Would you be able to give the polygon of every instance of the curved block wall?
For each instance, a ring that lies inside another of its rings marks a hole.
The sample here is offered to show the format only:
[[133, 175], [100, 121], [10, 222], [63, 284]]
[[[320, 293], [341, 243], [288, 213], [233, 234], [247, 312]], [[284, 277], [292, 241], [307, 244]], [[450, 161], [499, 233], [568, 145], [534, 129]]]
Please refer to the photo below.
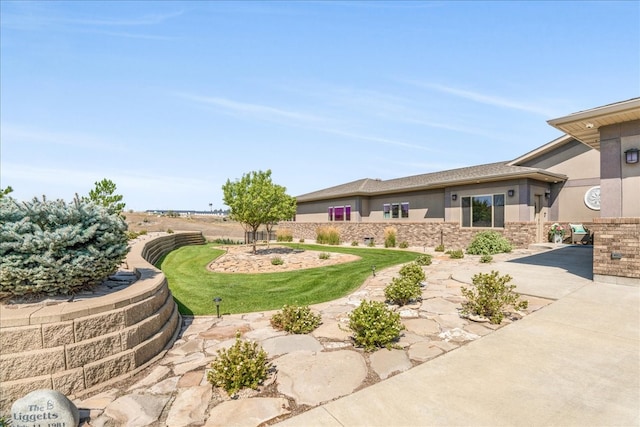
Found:
[[129, 268], [136, 273], [138, 280], [123, 290], [93, 299], [51, 305], [25, 306], [0, 306], [0, 411], [6, 412], [15, 400], [36, 389], [55, 389], [68, 396], [85, 394], [109, 381], [116, 381], [125, 378], [143, 368], [164, 352], [175, 340], [180, 324], [180, 318], [165, 277], [153, 264], [165, 254], [181, 246], [205, 243], [203, 235], [197, 231], [171, 234], [134, 244], [126, 259]]

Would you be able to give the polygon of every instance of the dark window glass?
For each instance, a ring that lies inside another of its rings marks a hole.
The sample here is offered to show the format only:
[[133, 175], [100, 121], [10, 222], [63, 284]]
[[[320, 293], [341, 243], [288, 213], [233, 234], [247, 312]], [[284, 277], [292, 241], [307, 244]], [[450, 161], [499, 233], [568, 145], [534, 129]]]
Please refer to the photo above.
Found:
[[333, 221], [333, 207], [329, 207], [328, 210], [328, 219], [329, 221]]
[[409, 216], [409, 203], [402, 203], [401, 206], [401, 217], [404, 218], [408, 218]]
[[335, 207], [334, 210], [334, 220], [337, 221], [344, 221], [344, 207], [342, 206], [338, 207]]
[[387, 219], [390, 218], [390, 204], [384, 204], [383, 207], [383, 218]]
[[493, 226], [502, 228], [504, 227], [505, 209], [504, 205], [505, 205], [504, 201], [505, 199], [504, 194], [497, 194], [493, 196], [494, 203], [493, 218]]
[[399, 204], [395, 203], [391, 205], [392, 217], [393, 218], [399, 218], [399, 208], [400, 208]]
[[462, 204], [461, 202], [462, 208], [462, 226], [465, 227], [470, 227], [471, 225], [471, 198], [469, 197], [462, 197]]
[[492, 196], [477, 196], [472, 198], [472, 227], [492, 227]]
[[345, 220], [347, 221], [351, 221], [351, 207], [352, 206], [348, 205], [346, 206], [345, 207]]

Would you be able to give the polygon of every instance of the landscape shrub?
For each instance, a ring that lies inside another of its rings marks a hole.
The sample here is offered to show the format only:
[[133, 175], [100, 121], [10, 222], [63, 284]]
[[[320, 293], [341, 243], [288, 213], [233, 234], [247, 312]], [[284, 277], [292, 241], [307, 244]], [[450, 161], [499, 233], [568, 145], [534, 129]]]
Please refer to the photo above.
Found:
[[493, 257], [490, 255], [486, 255], [486, 254], [481, 256], [480, 261], [482, 263], [490, 263], [493, 261]]
[[396, 245], [396, 240], [397, 230], [393, 227], [388, 227], [384, 229], [384, 247], [386, 248], [395, 247]]
[[351, 242], [351, 246], [359, 246], [359, 242], [354, 240], [354, 241]]
[[429, 254], [423, 254], [418, 256], [414, 262], [419, 265], [422, 266], [426, 266], [431, 265], [432, 261], [432, 256]]
[[316, 242], [320, 244], [339, 245], [340, 243], [340, 236], [339, 231], [336, 227], [330, 226], [320, 226], [316, 231]]
[[324, 260], [325, 260], [330, 258], [330, 254], [327, 252], [323, 252], [319, 254], [319, 259]]
[[439, 244], [441, 245], [436, 246], [434, 250], [434, 251], [439, 252], [444, 252], [445, 250], [445, 248], [443, 244]]
[[211, 363], [210, 368], [207, 374], [207, 380], [214, 386], [222, 387], [231, 395], [244, 388], [257, 389], [259, 385], [263, 383], [269, 373], [270, 365], [267, 361], [267, 353], [256, 342], [248, 341], [242, 341], [240, 338], [240, 333], [236, 333], [236, 342], [228, 349], [224, 349], [218, 350], [216, 359]]
[[473, 315], [482, 316], [489, 319], [490, 323], [499, 325], [502, 321], [506, 310], [510, 308], [517, 310], [526, 309], [529, 302], [525, 300], [521, 301], [519, 295], [514, 292], [516, 285], [507, 285], [512, 279], [510, 275], [499, 276], [498, 271], [491, 271], [491, 273], [478, 273], [472, 277], [473, 288], [461, 287], [462, 295], [468, 300], [462, 303], [462, 307], [461, 314], [465, 316]]
[[300, 240], [299, 238], [299, 243], [304, 243], [305, 241], [304, 237], [303, 239], [302, 237]]
[[399, 243], [399, 248], [404, 249], [408, 248], [409, 247], [409, 243], [407, 241], [403, 241]]
[[512, 251], [512, 246], [508, 240], [500, 233], [493, 231], [482, 231], [475, 235], [467, 249], [467, 254], [478, 255], [492, 255], [500, 253], [508, 253]]
[[128, 252], [127, 225], [123, 217], [89, 200], [76, 197], [74, 201], [68, 204], [62, 200], [51, 201], [35, 199], [29, 202], [18, 202], [9, 197], [2, 197], [0, 203], [0, 297], [44, 294], [48, 295], [69, 294], [88, 287], [96, 285], [116, 271]]
[[306, 334], [311, 332], [317, 328], [321, 323], [321, 316], [312, 312], [308, 306], [301, 306], [285, 305], [281, 311], [273, 315], [270, 322], [275, 329], [284, 330], [291, 333], [298, 334]]
[[271, 258], [271, 264], [274, 265], [282, 265], [284, 264], [284, 260], [280, 257], [278, 256], [274, 256], [276, 257]]
[[368, 243], [368, 247], [375, 247], [375, 243], [374, 239], [370, 239]]
[[412, 300], [418, 299], [422, 293], [419, 282], [415, 282], [412, 278], [402, 277], [398, 278], [394, 277], [390, 285], [387, 286], [384, 290], [385, 297], [390, 303], [402, 306], [407, 304]]
[[349, 316], [349, 326], [354, 333], [353, 338], [357, 346], [361, 346], [367, 351], [371, 351], [381, 347], [391, 348], [394, 342], [399, 340], [400, 332], [406, 328], [401, 322], [399, 313], [391, 311], [384, 303], [376, 301], [369, 301], [363, 300], [360, 305], [351, 312]]
[[293, 242], [293, 236], [291, 230], [287, 229], [279, 229], [277, 230], [277, 234], [276, 241], [279, 242]]
[[175, 232], [170, 228], [168, 228], [166, 232], [169, 234], [173, 234]]
[[401, 278], [405, 278], [413, 282], [418, 284], [425, 280], [426, 276], [424, 271], [420, 265], [415, 262], [411, 262], [402, 266], [399, 272]]
[[214, 245], [215, 244], [228, 245], [241, 245], [245, 243], [243, 242], [238, 240], [234, 240], [229, 238], [217, 238], [213, 240]]
[[460, 259], [464, 258], [464, 253], [462, 250], [458, 249], [459, 250], [450, 250], [446, 252], [452, 260], [453, 259]]

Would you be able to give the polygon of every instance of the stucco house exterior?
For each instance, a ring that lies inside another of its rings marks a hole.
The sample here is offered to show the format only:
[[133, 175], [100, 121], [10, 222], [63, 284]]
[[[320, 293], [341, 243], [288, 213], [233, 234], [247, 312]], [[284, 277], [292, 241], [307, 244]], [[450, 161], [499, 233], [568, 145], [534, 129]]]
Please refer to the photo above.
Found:
[[[640, 147], [640, 97], [630, 100], [548, 121], [551, 125], [563, 131], [564, 135], [532, 151], [512, 160], [387, 180], [367, 178], [297, 196], [297, 213], [294, 221], [281, 223], [280, 227], [289, 228], [296, 238], [315, 239], [317, 227], [331, 225], [338, 228], [344, 242], [384, 241], [384, 228], [395, 227], [398, 241], [406, 241], [409, 245], [431, 247], [442, 244], [451, 249], [464, 249], [478, 231], [494, 230], [504, 234], [517, 248], [548, 241], [551, 224], [558, 223], [568, 229], [569, 224], [583, 224], [590, 232], [581, 243], [598, 242], [603, 217], [632, 217], [640, 221], [640, 164], [627, 164], [622, 159], [626, 150]], [[633, 261], [623, 277], [640, 278], [640, 243], [626, 251]], [[635, 226], [635, 241], [640, 242], [639, 224], [630, 220]], [[570, 232], [564, 240], [570, 242]], [[600, 188], [604, 197], [600, 201]]]

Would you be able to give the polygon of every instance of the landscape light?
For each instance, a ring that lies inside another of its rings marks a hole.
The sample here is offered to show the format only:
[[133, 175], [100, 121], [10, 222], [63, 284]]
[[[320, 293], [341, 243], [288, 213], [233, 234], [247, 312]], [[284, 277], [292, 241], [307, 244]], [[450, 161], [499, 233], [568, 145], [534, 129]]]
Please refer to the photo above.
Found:
[[223, 299], [219, 297], [215, 297], [213, 301], [214, 301], [216, 305], [217, 317], [220, 318], [220, 303], [222, 300]]

